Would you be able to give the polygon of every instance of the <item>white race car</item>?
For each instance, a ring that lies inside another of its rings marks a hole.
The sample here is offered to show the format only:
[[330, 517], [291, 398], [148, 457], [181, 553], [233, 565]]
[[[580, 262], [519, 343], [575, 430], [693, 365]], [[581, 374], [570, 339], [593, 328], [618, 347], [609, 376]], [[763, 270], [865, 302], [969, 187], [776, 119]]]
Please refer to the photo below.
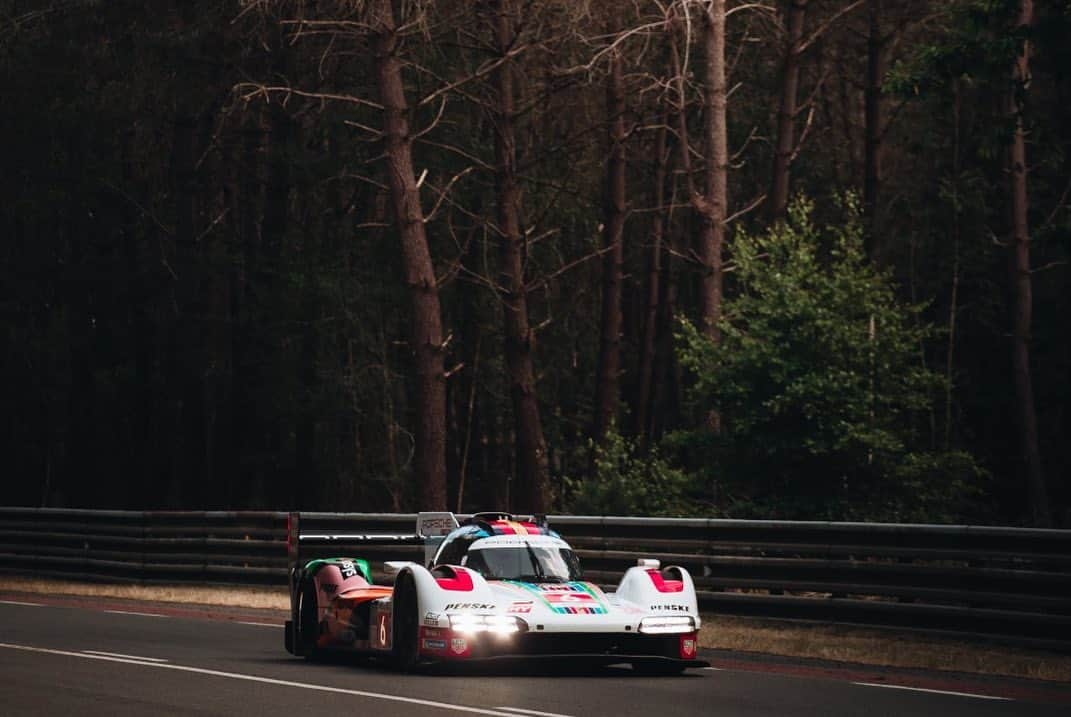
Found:
[[[577, 555], [541, 516], [519, 520], [505, 513], [479, 513], [459, 524], [453, 513], [420, 513], [416, 535], [372, 535], [300, 534], [298, 514], [291, 514], [289, 525], [291, 618], [286, 624], [286, 649], [293, 654], [311, 657], [335, 649], [388, 657], [405, 670], [421, 663], [524, 656], [575, 657], [604, 664], [629, 663], [639, 672], [673, 674], [709, 664], [697, 659], [699, 616], [694, 585], [688, 572], [679, 566], [661, 568], [657, 560], [643, 559], [627, 570], [613, 593], [583, 579]], [[355, 557], [330, 557], [302, 561], [301, 551], [312, 546], [340, 546], [424, 543], [428, 566], [413, 562], [385, 562], [386, 573], [393, 575], [393, 586], [373, 585], [367, 560]]]

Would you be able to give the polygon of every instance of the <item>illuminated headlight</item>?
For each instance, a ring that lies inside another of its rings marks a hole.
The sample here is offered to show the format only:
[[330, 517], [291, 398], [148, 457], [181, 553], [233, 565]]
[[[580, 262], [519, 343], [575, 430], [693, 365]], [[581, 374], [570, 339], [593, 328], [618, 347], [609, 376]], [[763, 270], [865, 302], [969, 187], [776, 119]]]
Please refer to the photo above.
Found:
[[511, 635], [520, 631], [521, 627], [519, 619], [513, 617], [501, 616], [488, 616], [486, 619], [487, 629], [491, 632], [498, 635]]
[[484, 616], [469, 614], [460, 614], [458, 615], [450, 615], [450, 621], [451, 627], [454, 631], [464, 633], [474, 633], [482, 631], [486, 629], [486, 625], [484, 622]]
[[647, 634], [659, 634], [686, 633], [694, 630], [694, 619], [691, 617], [679, 616], [668, 616], [664, 617], [653, 617], [643, 618], [639, 626], [639, 632]]
[[508, 636], [523, 630], [526, 626], [522, 621], [515, 617], [492, 615], [482, 615], [465, 613], [450, 615], [451, 628], [457, 632], [471, 634], [482, 632], [488, 632], [500, 636]]

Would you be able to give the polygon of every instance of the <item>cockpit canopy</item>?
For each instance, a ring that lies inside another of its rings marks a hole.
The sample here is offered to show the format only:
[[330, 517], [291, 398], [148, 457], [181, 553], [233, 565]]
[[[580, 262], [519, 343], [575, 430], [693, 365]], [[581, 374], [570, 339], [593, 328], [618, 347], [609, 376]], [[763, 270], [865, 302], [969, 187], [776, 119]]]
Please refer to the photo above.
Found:
[[569, 582], [580, 579], [582, 575], [578, 558], [572, 550], [565, 546], [545, 545], [533, 545], [527, 541], [522, 545], [494, 545], [495, 538], [488, 538], [473, 546], [462, 561], [462, 565], [480, 573], [488, 580], [514, 580], [526, 582]]
[[528, 582], [566, 582], [580, 579], [582, 573], [577, 556], [561, 538], [543, 524], [513, 520], [511, 516], [479, 514], [468, 523], [450, 533], [439, 548], [433, 561], [434, 565], [462, 565], [476, 571], [491, 580], [516, 580]]

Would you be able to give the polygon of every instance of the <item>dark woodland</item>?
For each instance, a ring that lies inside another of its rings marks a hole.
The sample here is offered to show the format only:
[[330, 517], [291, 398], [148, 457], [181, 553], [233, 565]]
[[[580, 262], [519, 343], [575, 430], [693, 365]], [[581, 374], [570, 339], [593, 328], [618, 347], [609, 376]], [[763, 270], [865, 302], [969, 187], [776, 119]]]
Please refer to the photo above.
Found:
[[3, 475], [0, 504], [137, 509], [471, 510], [1071, 526], [1071, 5], [1063, 0], [352, 0], [0, 0], [0, 282]]

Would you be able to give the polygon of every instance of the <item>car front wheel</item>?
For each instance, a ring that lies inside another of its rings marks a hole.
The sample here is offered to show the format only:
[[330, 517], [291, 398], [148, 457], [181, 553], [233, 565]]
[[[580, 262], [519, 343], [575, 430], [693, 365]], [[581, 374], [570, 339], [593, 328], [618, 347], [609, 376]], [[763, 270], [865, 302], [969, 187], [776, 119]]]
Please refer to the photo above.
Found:
[[413, 669], [417, 664], [419, 657], [418, 645], [419, 631], [416, 586], [410, 573], [401, 574], [395, 584], [392, 600], [393, 605], [392, 648], [393, 659], [397, 667], [406, 671]]

